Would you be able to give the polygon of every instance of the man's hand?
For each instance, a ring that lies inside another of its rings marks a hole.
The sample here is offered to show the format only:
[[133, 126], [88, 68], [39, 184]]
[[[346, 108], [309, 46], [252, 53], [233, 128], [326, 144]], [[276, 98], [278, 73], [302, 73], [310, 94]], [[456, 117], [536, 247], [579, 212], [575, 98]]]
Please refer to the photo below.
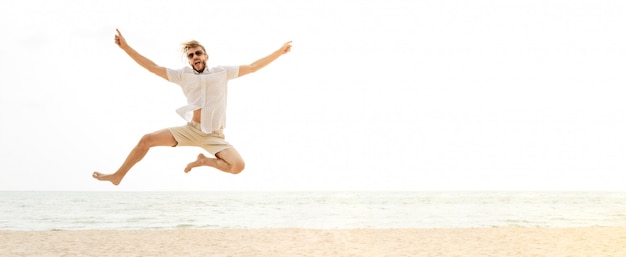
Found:
[[291, 48], [292, 44], [291, 46], [292, 41], [289, 41], [284, 44], [283, 45], [279, 50], [279, 51], [281, 54], [285, 54], [289, 52], [290, 52]]
[[114, 38], [115, 44], [119, 46], [123, 50], [136, 62], [141, 66], [151, 72], [165, 79], [165, 80], [169, 80], [167, 74], [166, 68], [159, 66], [149, 59], [140, 54], [127, 44], [125, 40], [120, 31], [116, 29], [117, 33]]
[[116, 28], [117, 34], [115, 36], [114, 40], [115, 44], [117, 44], [120, 48], [125, 49], [127, 46], [127, 44], [124, 37], [122, 36], [121, 32], [117, 29]]
[[273, 52], [269, 55], [258, 60], [248, 65], [239, 65], [239, 77], [255, 72], [266, 66], [270, 63], [274, 61], [281, 56], [291, 51], [292, 44], [291, 46], [292, 41], [288, 41], [281, 46], [281, 48]]

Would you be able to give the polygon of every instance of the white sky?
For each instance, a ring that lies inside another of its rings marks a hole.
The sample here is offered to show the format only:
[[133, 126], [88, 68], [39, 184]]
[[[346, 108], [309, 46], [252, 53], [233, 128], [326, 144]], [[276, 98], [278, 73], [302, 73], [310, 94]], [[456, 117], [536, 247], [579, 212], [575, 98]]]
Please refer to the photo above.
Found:
[[[626, 172], [626, 76], [626, 1], [594, 0], [474, 0], [414, 1], [392, 0], [354, 1], [343, 0], [291, 1], [136, 1], [27, 0], [0, 2], [0, 143], [0, 190], [625, 190]], [[246, 170], [237, 177], [204, 167], [186, 174], [181, 170], [203, 150], [199, 148], [153, 148], [118, 187], [91, 179], [92, 171], [114, 172], [143, 134], [185, 123], [174, 111], [186, 102], [178, 87], [142, 69], [112, 42], [116, 28], [120, 29], [131, 46], [160, 65], [178, 69], [186, 64], [178, 52], [179, 43], [194, 38], [205, 44], [211, 57], [208, 65], [233, 65], [250, 63], [270, 53], [289, 40], [293, 40], [293, 51], [257, 73], [230, 82], [227, 139], [246, 159]]]

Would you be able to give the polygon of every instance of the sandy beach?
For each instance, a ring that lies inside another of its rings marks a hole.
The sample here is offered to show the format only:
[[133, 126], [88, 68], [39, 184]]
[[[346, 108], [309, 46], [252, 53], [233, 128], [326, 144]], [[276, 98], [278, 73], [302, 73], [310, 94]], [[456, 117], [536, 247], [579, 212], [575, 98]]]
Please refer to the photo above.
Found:
[[626, 256], [626, 227], [600, 227], [598, 228], [479, 228], [457, 229], [362, 229], [328, 230], [295, 229], [161, 230], [125, 231], [121, 230], [49, 231], [0, 231], [0, 256], [271, 256], [275, 257], [286, 256], [460, 256], [468, 257], [477, 256], [535, 256], [566, 257], [579, 256], [583, 257], [600, 256]]

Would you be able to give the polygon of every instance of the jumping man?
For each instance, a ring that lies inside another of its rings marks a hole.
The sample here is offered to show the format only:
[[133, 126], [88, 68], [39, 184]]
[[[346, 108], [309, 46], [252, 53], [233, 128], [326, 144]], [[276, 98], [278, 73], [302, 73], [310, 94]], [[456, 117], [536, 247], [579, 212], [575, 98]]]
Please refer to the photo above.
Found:
[[257, 71], [274, 61], [282, 55], [291, 51], [291, 41], [284, 44], [276, 51], [248, 65], [207, 67], [208, 55], [205, 48], [195, 40], [183, 43], [182, 50], [187, 57], [189, 66], [176, 70], [159, 66], [130, 47], [118, 29], [114, 42], [142, 67], [162, 78], [179, 85], [187, 99], [187, 105], [177, 109], [177, 113], [189, 122], [185, 126], [164, 129], [144, 135], [127, 157], [121, 166], [115, 173], [109, 174], [95, 172], [91, 175], [96, 179], [103, 181], [109, 181], [115, 185], [119, 184], [130, 169], [145, 156], [151, 147], [158, 146], [196, 146], [204, 149], [216, 158], [210, 158], [201, 153], [196, 160], [188, 164], [184, 171], [189, 172], [192, 168], [200, 166], [210, 166], [227, 173], [238, 174], [244, 169], [244, 161], [235, 148], [226, 141], [223, 132], [225, 125], [227, 86], [228, 81]]

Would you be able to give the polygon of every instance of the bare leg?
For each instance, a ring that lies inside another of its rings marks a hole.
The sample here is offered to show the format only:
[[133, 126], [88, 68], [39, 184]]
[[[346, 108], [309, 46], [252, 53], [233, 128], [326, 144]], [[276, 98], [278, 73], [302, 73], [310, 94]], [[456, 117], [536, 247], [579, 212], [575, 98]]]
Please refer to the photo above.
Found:
[[217, 153], [216, 156], [218, 158], [209, 158], [202, 154], [199, 154], [196, 160], [188, 164], [184, 171], [187, 173], [192, 169], [196, 167], [203, 166], [209, 166], [228, 173], [237, 174], [241, 172], [244, 169], [245, 165], [243, 160], [239, 153], [233, 148], [229, 148]]
[[176, 141], [171, 133], [168, 129], [158, 131], [144, 135], [136, 146], [129, 154], [124, 162], [116, 172], [112, 174], [104, 174], [99, 172], [95, 172], [91, 175], [96, 179], [103, 181], [108, 181], [115, 185], [119, 185], [119, 184], [130, 169], [145, 156], [150, 148], [154, 146], [171, 146], [176, 145]]

